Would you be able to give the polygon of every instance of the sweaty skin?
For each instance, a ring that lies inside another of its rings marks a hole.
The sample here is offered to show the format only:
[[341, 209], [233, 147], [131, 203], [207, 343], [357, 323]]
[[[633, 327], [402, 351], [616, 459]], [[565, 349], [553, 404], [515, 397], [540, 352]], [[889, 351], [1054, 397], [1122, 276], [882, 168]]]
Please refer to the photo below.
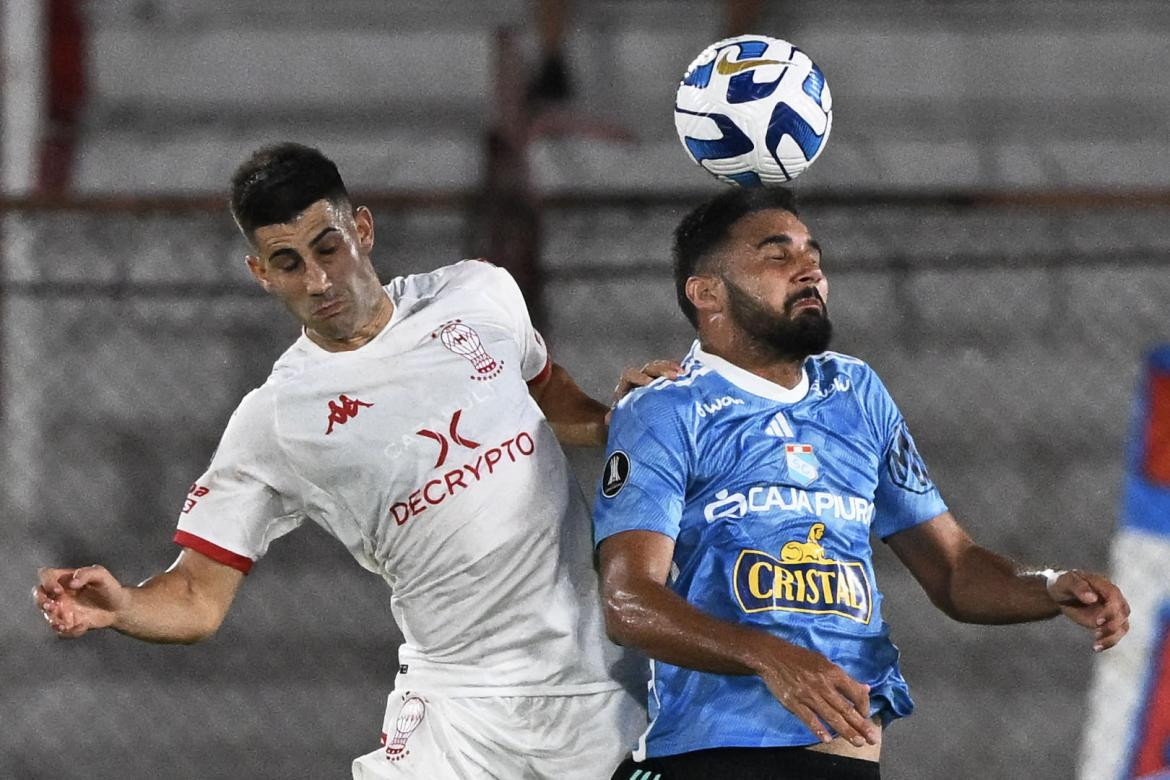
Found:
[[[815, 651], [794, 645], [757, 629], [711, 617], [690, 604], [665, 586], [674, 554], [674, 539], [652, 531], [623, 531], [605, 539], [600, 546], [603, 598], [607, 631], [615, 642], [635, 646], [654, 658], [676, 665], [721, 674], [758, 674], [775, 697], [822, 741], [810, 748], [874, 761], [880, 757], [881, 727], [869, 719], [868, 688]], [[697, 312], [699, 339], [703, 349], [782, 387], [795, 388], [802, 376], [804, 356], [779, 357], [775, 348], [747, 331], [733, 314], [734, 295], [745, 293], [752, 308], [780, 319], [827, 316], [828, 283], [821, 267], [821, 248], [798, 217], [779, 208], [746, 214], [731, 226], [726, 240], [685, 284], [686, 294]], [[948, 511], [885, 539], [941, 611], [958, 621], [976, 623], [1015, 623], [1047, 619], [1061, 614], [1092, 632], [1094, 652], [1115, 646], [1128, 630], [1129, 606], [1119, 589], [1103, 575], [1078, 570], [1066, 571], [1049, 586], [1044, 577], [974, 543]], [[840, 735], [832, 739], [826, 724]]]

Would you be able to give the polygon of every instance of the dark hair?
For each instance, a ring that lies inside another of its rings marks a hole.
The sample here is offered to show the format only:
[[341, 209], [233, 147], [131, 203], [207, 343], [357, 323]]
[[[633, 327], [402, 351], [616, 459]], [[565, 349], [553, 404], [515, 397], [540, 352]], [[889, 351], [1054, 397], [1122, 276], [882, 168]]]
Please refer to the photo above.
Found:
[[348, 193], [335, 164], [316, 149], [290, 142], [263, 147], [255, 152], [237, 168], [232, 178], [230, 205], [231, 213], [242, 231], [250, 240], [255, 229], [264, 226], [289, 222], [314, 202], [324, 199], [336, 205], [349, 205]]
[[675, 230], [673, 250], [673, 268], [677, 299], [681, 309], [694, 328], [698, 326], [697, 313], [693, 305], [687, 297], [685, 288], [688, 278], [696, 274], [709, 255], [724, 243], [732, 226], [743, 217], [756, 212], [778, 208], [798, 216], [795, 199], [791, 191], [780, 187], [763, 187], [747, 188], [735, 187], [704, 203], [686, 215]]

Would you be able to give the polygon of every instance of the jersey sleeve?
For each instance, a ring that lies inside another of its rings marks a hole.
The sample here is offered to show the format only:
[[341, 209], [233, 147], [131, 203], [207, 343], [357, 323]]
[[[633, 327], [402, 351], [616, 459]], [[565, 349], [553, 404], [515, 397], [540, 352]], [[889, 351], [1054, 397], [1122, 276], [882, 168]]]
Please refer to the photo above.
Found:
[[483, 261], [472, 261], [485, 274], [485, 283], [481, 290], [502, 313], [504, 322], [512, 334], [520, 351], [522, 378], [531, 384], [542, 381], [551, 370], [551, 361], [543, 339], [532, 323], [527, 304], [519, 287], [512, 275], [505, 269]]
[[595, 545], [615, 534], [630, 530], [656, 531], [672, 538], [678, 536], [690, 472], [689, 455], [691, 448], [682, 432], [678, 417], [649, 413], [632, 402], [632, 394], [624, 399], [614, 410], [610, 425], [606, 459], [594, 507]]
[[264, 415], [265, 407], [250, 396], [244, 401], [231, 418], [208, 468], [191, 487], [181, 510], [174, 541], [247, 574], [255, 561], [262, 557], [271, 542], [296, 528], [303, 520], [303, 515], [289, 509], [289, 503], [274, 486], [273, 467], [284, 459], [277, 450], [270, 415]]
[[898, 407], [882, 383], [874, 376], [872, 399], [880, 456], [878, 480], [875, 496], [874, 532], [882, 539], [927, 521], [946, 511], [947, 507], [938, 489], [930, 477], [923, 459], [917, 449], [908, 427]]

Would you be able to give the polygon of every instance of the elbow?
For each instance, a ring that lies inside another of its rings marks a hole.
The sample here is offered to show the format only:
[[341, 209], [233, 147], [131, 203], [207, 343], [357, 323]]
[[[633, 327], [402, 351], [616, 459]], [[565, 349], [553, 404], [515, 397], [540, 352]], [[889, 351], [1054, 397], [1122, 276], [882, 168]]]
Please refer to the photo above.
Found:
[[628, 644], [630, 639], [631, 619], [629, 618], [631, 594], [617, 589], [603, 593], [603, 615], [606, 634], [610, 641], [620, 646]]
[[647, 631], [654, 626], [654, 614], [641, 593], [633, 589], [624, 587], [616, 587], [603, 592], [603, 614], [606, 633], [610, 640], [618, 645], [640, 647]]
[[221, 602], [195, 587], [195, 583], [188, 583], [187, 619], [183, 621], [185, 629], [178, 638], [178, 642], [185, 645], [192, 645], [211, 638], [217, 633], [226, 616], [227, 604]]
[[204, 641], [214, 636], [218, 631], [221, 621], [213, 621], [197, 627], [187, 636], [181, 640], [181, 644], [188, 645], [193, 645]]
[[969, 608], [965, 608], [960, 598], [960, 594], [948, 582], [947, 586], [928, 592], [928, 596], [932, 604], [947, 617], [957, 622], [964, 623], [977, 623], [981, 622], [976, 614], [972, 613]]
[[959, 622], [964, 622], [962, 614], [956, 607], [954, 601], [946, 591], [935, 593], [929, 593], [928, 596], [932, 604], [945, 615], [950, 618]]
[[188, 646], [203, 642], [216, 634], [222, 622], [222, 616], [218, 619], [211, 615], [201, 615], [195, 614], [183, 627], [171, 634], [170, 639], [162, 640], [170, 643]]
[[186, 644], [193, 644], [212, 638], [218, 631], [226, 616], [226, 610], [221, 609], [219, 604], [205, 605], [203, 611], [203, 618], [199, 623], [191, 639]]

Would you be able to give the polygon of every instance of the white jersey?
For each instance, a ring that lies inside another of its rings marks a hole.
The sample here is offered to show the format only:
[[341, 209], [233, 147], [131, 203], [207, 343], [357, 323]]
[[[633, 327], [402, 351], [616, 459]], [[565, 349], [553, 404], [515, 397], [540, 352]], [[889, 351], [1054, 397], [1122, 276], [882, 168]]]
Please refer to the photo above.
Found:
[[352, 352], [327, 352], [303, 336], [278, 360], [268, 381], [245, 397], [231, 419], [207, 472], [193, 485], [177, 527], [176, 542], [246, 572], [272, 541], [310, 518], [342, 542], [362, 566], [381, 575], [392, 588], [391, 610], [406, 640], [399, 649], [399, 686], [467, 695], [537, 695], [596, 692], [619, 687], [609, 674], [621, 652], [604, 637], [587, 506], [558, 442], [526, 386], [550, 368], [546, 347], [533, 327], [519, 289], [508, 272], [482, 261], [464, 261], [430, 273], [394, 279], [385, 289], [395, 307], [390, 322], [372, 341]]

